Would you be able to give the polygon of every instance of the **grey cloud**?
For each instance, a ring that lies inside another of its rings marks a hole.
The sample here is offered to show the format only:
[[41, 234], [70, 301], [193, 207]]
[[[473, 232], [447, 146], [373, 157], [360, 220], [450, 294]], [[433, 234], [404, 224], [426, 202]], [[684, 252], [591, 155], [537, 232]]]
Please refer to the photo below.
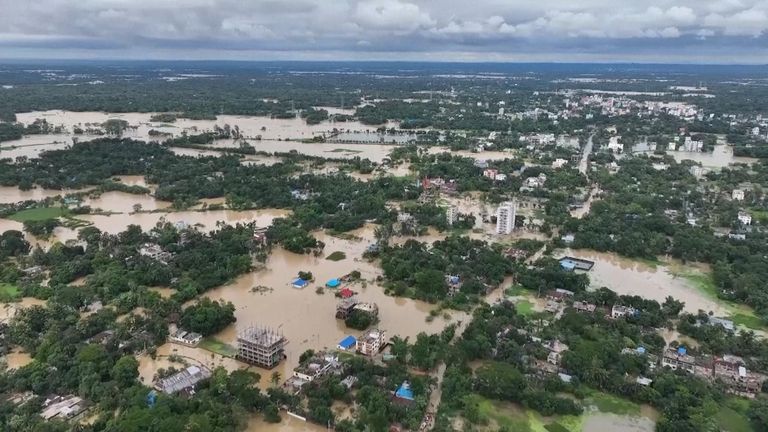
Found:
[[658, 57], [692, 61], [717, 58], [724, 52], [731, 54], [727, 61], [755, 61], [766, 52], [765, 37], [768, 27], [768, 0], [610, 0], [537, 0], [317, 0], [38, 0], [34, 1], [0, 0], [0, 57], [45, 55], [54, 49], [63, 49], [56, 55], [92, 56], [86, 53], [101, 50], [119, 58], [121, 49], [128, 55], [172, 56], [191, 58], [212, 55], [236, 58], [243, 52], [280, 53], [278, 57], [325, 58], [332, 56], [364, 58], [367, 52], [371, 58], [407, 56], [422, 52], [424, 58], [452, 60], [458, 56], [494, 59], [550, 56], [551, 60], [589, 56], [619, 60], [645, 59], [655, 48]]

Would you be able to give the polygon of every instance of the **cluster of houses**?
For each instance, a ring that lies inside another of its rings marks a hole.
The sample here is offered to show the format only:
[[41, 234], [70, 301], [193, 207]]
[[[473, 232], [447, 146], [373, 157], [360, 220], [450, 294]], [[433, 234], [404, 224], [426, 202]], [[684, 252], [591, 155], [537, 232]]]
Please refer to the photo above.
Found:
[[[660, 357], [647, 352], [643, 347], [622, 349], [622, 354], [643, 356], [647, 358], [651, 371], [659, 365], [675, 370], [682, 370], [708, 380], [720, 382], [731, 393], [747, 397], [753, 397], [761, 391], [764, 382], [768, 380], [768, 375], [749, 371], [743, 358], [731, 355], [715, 356], [694, 356], [684, 347], [670, 347], [666, 348]], [[570, 379], [559, 366], [563, 352], [568, 350], [568, 346], [557, 340], [545, 341], [532, 337], [535, 342], [540, 342], [548, 351], [547, 362], [536, 361], [536, 369], [544, 373], [559, 373], [564, 381]], [[612, 320], [639, 314], [639, 309], [615, 303], [606, 313]], [[561, 310], [565, 305], [565, 301], [573, 296], [572, 292], [560, 289], [548, 293], [548, 304], [556, 304]], [[595, 313], [599, 307], [590, 303], [575, 300], [571, 305], [575, 310], [585, 313]], [[708, 325], [720, 326], [729, 331], [735, 331], [735, 326], [731, 320], [710, 316]], [[640, 376], [635, 378], [638, 384], [649, 385], [653, 382], [650, 378]]]
[[354, 349], [357, 353], [367, 356], [374, 356], [383, 350], [387, 343], [386, 340], [386, 331], [378, 329], [368, 329], [363, 335], [358, 338], [351, 336], [346, 337], [337, 345], [338, 349], [345, 351], [349, 351]]
[[765, 374], [749, 371], [743, 358], [734, 355], [712, 356], [695, 356], [688, 353], [685, 347], [681, 346], [676, 348], [668, 347], [662, 354], [661, 365], [674, 370], [682, 370], [702, 378], [718, 382], [724, 385], [728, 392], [746, 397], [752, 397], [761, 392], [763, 384], [768, 378]]

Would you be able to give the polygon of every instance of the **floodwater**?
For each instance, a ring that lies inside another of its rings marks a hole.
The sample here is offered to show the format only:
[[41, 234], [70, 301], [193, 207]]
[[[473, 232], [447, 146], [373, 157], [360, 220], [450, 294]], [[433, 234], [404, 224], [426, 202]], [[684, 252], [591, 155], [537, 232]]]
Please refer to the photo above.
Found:
[[[697, 152], [675, 151], [667, 151], [667, 154], [673, 156], [676, 161], [689, 160], [700, 163], [706, 168], [717, 169], [727, 167], [732, 164], [737, 164], [741, 163], [748, 164], [757, 163], [759, 159], [747, 157], [740, 157], [734, 156], [732, 147], [718, 140], [719, 143], [714, 146], [712, 152]], [[637, 148], [642, 152], [643, 148], [642, 144]]]
[[327, 428], [289, 416], [285, 412], [281, 412], [282, 421], [276, 424], [268, 423], [260, 416], [252, 416], [248, 423], [246, 432], [323, 432], [328, 430]]
[[[26, 136], [20, 140], [3, 142], [0, 157], [9, 157], [14, 158], [18, 156], [36, 157], [44, 150], [62, 148], [71, 144], [73, 136], [82, 141], [97, 138], [101, 136], [84, 134], [75, 136], [73, 132], [75, 126], [85, 129], [90, 125], [96, 127], [109, 119], [124, 119], [131, 125], [123, 134], [124, 137], [148, 141], [162, 140], [162, 137], [151, 137], [148, 131], [155, 129], [177, 137], [183, 133], [195, 134], [213, 130], [216, 125], [223, 127], [226, 123], [232, 127], [238, 126], [244, 138], [258, 150], [270, 152], [286, 152], [294, 150], [308, 155], [346, 158], [358, 156], [380, 162], [388, 154], [392, 147], [387, 145], [305, 144], [299, 141], [322, 135], [327, 135], [336, 132], [372, 132], [377, 128], [357, 122], [339, 122], [327, 121], [314, 125], [308, 125], [301, 118], [277, 119], [266, 117], [221, 115], [215, 120], [201, 120], [179, 119], [171, 124], [149, 121], [153, 113], [126, 113], [74, 112], [58, 110], [17, 114], [18, 122], [29, 124], [42, 117], [53, 125], [66, 127], [67, 134]], [[201, 154], [217, 156], [221, 153], [187, 149], [175, 149], [176, 154], [196, 155]], [[237, 146], [232, 140], [222, 140], [213, 145], [221, 147]], [[392, 123], [389, 127], [398, 127], [397, 123]], [[346, 149], [354, 151], [340, 151]]]
[[157, 200], [152, 196], [144, 194], [134, 194], [117, 191], [112, 191], [103, 193], [95, 197], [86, 197], [83, 201], [83, 205], [90, 206], [93, 210], [100, 209], [105, 212], [124, 213], [133, 213], [136, 205], [140, 211], [151, 211], [169, 208], [173, 203]]
[[[148, 354], [143, 354], [138, 356], [139, 366], [139, 378], [144, 385], [152, 386], [154, 376], [157, 370], [162, 368], [166, 369], [171, 366], [180, 369], [188, 365], [202, 365], [207, 367], [212, 370], [218, 367], [223, 367], [229, 371], [246, 368], [248, 366], [230, 358], [223, 357], [217, 354], [198, 348], [189, 347], [177, 344], [170, 343], [166, 343], [157, 348], [156, 354], [156, 358], [152, 359]], [[172, 355], [175, 355], [181, 358], [183, 363], [173, 362], [168, 357]]]
[[23, 191], [17, 187], [9, 186], [0, 186], [0, 204], [16, 203], [21, 201], [32, 200], [42, 200], [46, 198], [53, 197], [60, 195], [63, 196], [70, 193], [82, 192], [83, 190], [68, 189], [60, 190], [52, 190], [39, 188]]
[[25, 297], [20, 300], [21, 301], [9, 303], [0, 303], [0, 321], [11, 319], [16, 314], [17, 310], [37, 305], [40, 306], [44, 306], [47, 304], [47, 300], [42, 300], [30, 297]]
[[512, 150], [502, 151], [490, 151], [474, 152], [466, 150], [462, 150], [453, 152], [448, 147], [438, 146], [433, 146], [428, 149], [429, 154], [451, 153], [452, 155], [465, 157], [480, 160], [495, 160], [512, 159], [516, 157], [516, 152]]
[[727, 316], [728, 312], [726, 308], [703, 293], [685, 279], [672, 274], [669, 267], [665, 265], [650, 266], [644, 263], [620, 257], [615, 254], [583, 250], [565, 250], [557, 253], [594, 261], [595, 265], [589, 273], [592, 288], [606, 287], [622, 295], [636, 295], [663, 303], [668, 295], [678, 300], [685, 302], [685, 311], [696, 314], [700, 310], [711, 311], [720, 316]]
[[33, 361], [32, 357], [28, 353], [15, 351], [5, 355], [4, 359], [9, 369], [18, 369], [27, 365]]
[[[294, 140], [285, 140], [264, 139], [260, 140], [248, 140], [248, 143], [258, 151], [262, 151], [272, 153], [285, 153], [293, 151], [306, 155], [329, 158], [337, 158], [350, 159], [355, 157], [366, 158], [375, 162], [381, 162], [391, 151], [394, 147], [393, 145], [377, 144], [317, 143], [306, 143]], [[220, 148], [237, 148], [238, 144], [232, 139], [215, 140], [210, 146]]]
[[[236, 344], [236, 332], [250, 325], [267, 326], [283, 333], [289, 341], [286, 351], [287, 361], [275, 368], [283, 377], [289, 376], [292, 369], [297, 365], [299, 355], [308, 349], [334, 349], [346, 335], [359, 335], [363, 332], [347, 328], [342, 321], [335, 318], [335, 308], [339, 300], [333, 295], [334, 290], [324, 289], [324, 294], [317, 294], [316, 289], [330, 279], [340, 277], [354, 270], [359, 270], [366, 281], [366, 286], [360, 283], [350, 285], [351, 289], [358, 292], [357, 298], [361, 301], [377, 303], [379, 310], [379, 328], [387, 332], [387, 338], [397, 335], [414, 339], [419, 332], [438, 333], [450, 323], [469, 318], [462, 312], [450, 311], [448, 320], [441, 314], [430, 323], [425, 320], [436, 306], [410, 299], [390, 297], [385, 295], [382, 287], [375, 283], [375, 278], [382, 273], [376, 265], [360, 259], [367, 245], [373, 241], [373, 226], [367, 226], [351, 233], [363, 239], [351, 240], [336, 238], [317, 231], [314, 235], [326, 244], [323, 256], [299, 255], [278, 248], [273, 251], [263, 269], [241, 276], [231, 284], [214, 289], [203, 295], [212, 299], [230, 301], [236, 305], [236, 323], [218, 334], [217, 338], [232, 345]], [[291, 288], [290, 282], [299, 271], [311, 271], [316, 280], [304, 289]], [[337, 262], [326, 260], [324, 256], [335, 251], [345, 251], [347, 258]], [[272, 371], [256, 369], [262, 376], [262, 386], [267, 386]], [[264, 292], [252, 292], [252, 287], [263, 286], [273, 290]]]
[[583, 423], [582, 428], [582, 432], [603, 432], [607, 431], [616, 432], [653, 432], [655, 429], [655, 422], [650, 418], [643, 416], [630, 416], [605, 413], [594, 413], [586, 416]]
[[[242, 211], [230, 210], [189, 211], [138, 213], [129, 214], [125, 213], [108, 215], [94, 214], [77, 216], [77, 218], [91, 223], [94, 227], [111, 234], [117, 234], [124, 231], [130, 225], [139, 225], [145, 232], [156, 226], [158, 222], [164, 221], [172, 223], [182, 222], [192, 226], [199, 226], [209, 231], [215, 229], [218, 222], [231, 224], [255, 222], [259, 226], [265, 227], [270, 225], [274, 218], [284, 217], [290, 214], [290, 210], [274, 209], [265, 209], [263, 210], [246, 210]], [[65, 228], [58, 228], [54, 231], [55, 239], [63, 242], [77, 238], [77, 231]], [[2, 225], [5, 220], [0, 219], [0, 230]]]

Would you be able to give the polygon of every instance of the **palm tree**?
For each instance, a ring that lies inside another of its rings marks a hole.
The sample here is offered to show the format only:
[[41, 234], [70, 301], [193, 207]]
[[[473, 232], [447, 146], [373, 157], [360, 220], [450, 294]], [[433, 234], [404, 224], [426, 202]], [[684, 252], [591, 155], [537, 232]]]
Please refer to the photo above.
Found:
[[281, 378], [282, 378], [280, 372], [276, 371], [274, 371], [271, 376], [271, 382], [275, 388], [276, 387], [280, 384]]

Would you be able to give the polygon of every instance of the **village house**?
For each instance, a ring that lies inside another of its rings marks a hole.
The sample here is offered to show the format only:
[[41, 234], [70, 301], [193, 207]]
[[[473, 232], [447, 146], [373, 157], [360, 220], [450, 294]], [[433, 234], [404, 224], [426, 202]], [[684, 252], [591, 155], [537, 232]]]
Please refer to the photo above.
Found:
[[208, 368], [202, 366], [190, 366], [179, 372], [168, 377], [157, 380], [154, 385], [154, 389], [170, 395], [184, 391], [194, 395], [194, 387], [201, 381], [211, 377], [211, 372]]
[[63, 396], [54, 395], [46, 398], [42, 405], [43, 409], [40, 415], [46, 420], [56, 419], [64, 420], [71, 419], [81, 414], [88, 409], [89, 404], [79, 397], [73, 395]]
[[732, 192], [732, 199], [735, 201], [743, 201], [745, 198], [745, 191], [741, 189], [734, 189]]
[[172, 253], [165, 251], [157, 244], [153, 243], [144, 243], [139, 250], [139, 255], [148, 257], [165, 264], [173, 257]]
[[672, 347], [668, 347], [664, 352], [662, 356], [662, 366], [671, 368], [673, 370], [681, 369], [693, 374], [696, 367], [696, 357], [687, 354], [686, 348], [681, 346], [676, 349]]
[[203, 336], [200, 334], [186, 331], [186, 330], [179, 329], [169, 335], [169, 340], [170, 342], [192, 347], [197, 346], [202, 340]]
[[611, 309], [611, 318], [616, 319], [627, 316], [632, 316], [638, 313], [637, 309], [632, 307], [615, 304]]
[[339, 369], [341, 365], [338, 360], [338, 356], [331, 353], [320, 352], [307, 359], [293, 370], [293, 377], [297, 378], [306, 382], [311, 382], [322, 376], [333, 372]]
[[767, 377], [765, 375], [748, 371], [745, 362], [741, 357], [730, 355], [721, 356], [714, 359], [713, 374], [714, 378], [719, 380], [727, 387], [729, 392], [748, 397], [754, 397], [754, 395], [760, 392]]
[[498, 173], [497, 169], [488, 168], [483, 171], [483, 176], [492, 180], [495, 180]]
[[547, 293], [547, 299], [558, 302], [560, 302], [566, 299], [573, 297], [575, 293], [569, 290], [558, 288], [554, 290]]
[[573, 308], [578, 311], [580, 312], [593, 313], [596, 309], [596, 305], [589, 303], [579, 301], [575, 301], [573, 304]]
[[752, 216], [748, 213], [744, 211], [740, 211], [737, 217], [739, 222], [743, 225], [751, 225], [752, 221]]

